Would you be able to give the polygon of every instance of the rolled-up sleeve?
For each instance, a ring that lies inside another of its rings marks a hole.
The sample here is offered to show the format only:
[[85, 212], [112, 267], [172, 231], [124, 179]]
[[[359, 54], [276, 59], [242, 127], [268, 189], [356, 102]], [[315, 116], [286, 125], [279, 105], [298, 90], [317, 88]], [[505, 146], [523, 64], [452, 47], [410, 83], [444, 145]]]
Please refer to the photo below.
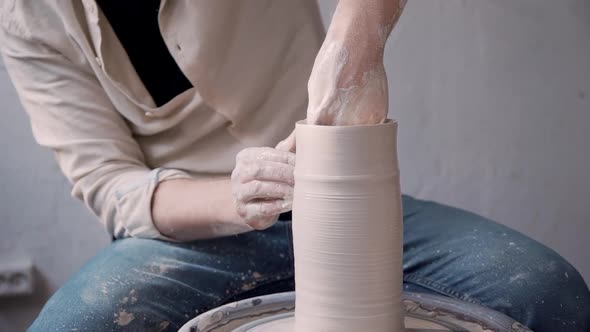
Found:
[[158, 231], [153, 222], [151, 212], [152, 195], [159, 182], [174, 178], [186, 178], [190, 176], [180, 170], [168, 169], [151, 169], [146, 166], [143, 154], [126, 122], [114, 107], [89, 67], [70, 59], [45, 44], [0, 31], [0, 47], [6, 68], [20, 97], [21, 102], [30, 118], [34, 137], [40, 145], [48, 147], [54, 151], [60, 168], [73, 185], [72, 195], [82, 200], [100, 219], [115, 238], [130, 237], [167, 238]]

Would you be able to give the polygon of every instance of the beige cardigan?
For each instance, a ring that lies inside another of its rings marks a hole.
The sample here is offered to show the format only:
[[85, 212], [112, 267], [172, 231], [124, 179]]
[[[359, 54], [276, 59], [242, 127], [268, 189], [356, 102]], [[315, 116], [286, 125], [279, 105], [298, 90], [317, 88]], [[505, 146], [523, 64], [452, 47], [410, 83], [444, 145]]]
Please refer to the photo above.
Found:
[[291, 132], [296, 121], [305, 117], [306, 101], [306, 84], [315, 56], [323, 38], [323, 29], [315, 0], [162, 0], [159, 16], [160, 29], [171, 54], [194, 87], [178, 96], [162, 107], [157, 107], [135, 71], [116, 35], [93, 0], [0, 0], [0, 49], [7, 69], [31, 121], [34, 136], [39, 143], [52, 149], [63, 172], [73, 184], [72, 194], [83, 200], [105, 225], [108, 231], [117, 238], [131, 236], [163, 238], [154, 226], [150, 208], [153, 191], [160, 180], [182, 177], [199, 177], [231, 173], [237, 151], [250, 146], [273, 146]]

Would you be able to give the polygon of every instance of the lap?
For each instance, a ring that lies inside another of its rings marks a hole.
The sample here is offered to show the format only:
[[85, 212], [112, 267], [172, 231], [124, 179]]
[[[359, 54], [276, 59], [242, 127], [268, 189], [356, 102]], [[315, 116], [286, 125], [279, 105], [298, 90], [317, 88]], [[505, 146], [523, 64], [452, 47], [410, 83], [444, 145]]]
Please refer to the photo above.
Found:
[[[293, 258], [290, 222], [280, 222], [268, 230], [219, 239], [180, 244], [133, 238], [116, 241], [87, 264], [51, 298], [30, 331], [65, 330], [76, 328], [80, 331], [176, 331], [181, 325], [201, 312], [238, 299], [293, 289]], [[511, 229], [469, 212], [404, 196], [404, 286], [409, 290], [436, 293], [484, 305], [503, 312], [533, 328], [537, 332], [560, 331], [563, 326], [574, 327], [567, 331], [584, 331], [584, 310], [588, 311], [588, 289], [575, 269], [553, 251]]]
[[281, 222], [265, 232], [255, 232], [221, 239], [178, 244], [146, 239], [131, 238], [116, 241], [89, 262], [50, 299], [30, 330], [35, 331], [63, 330], [90, 331], [177, 331], [181, 325], [201, 312], [250, 294], [285, 291], [293, 288], [293, 277], [289, 222]]
[[404, 197], [404, 281], [409, 284], [416, 284], [440, 294], [487, 306], [511, 316], [538, 332], [547, 331], [586, 331], [590, 323], [590, 294], [584, 281], [575, 268], [554, 251], [517, 231], [472, 213], [432, 202], [427, 202]]

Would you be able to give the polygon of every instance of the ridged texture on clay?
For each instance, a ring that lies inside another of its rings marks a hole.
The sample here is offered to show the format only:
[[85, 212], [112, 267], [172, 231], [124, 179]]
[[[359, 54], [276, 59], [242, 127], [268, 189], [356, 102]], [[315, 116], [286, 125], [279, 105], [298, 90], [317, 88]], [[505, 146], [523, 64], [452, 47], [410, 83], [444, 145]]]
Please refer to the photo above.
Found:
[[397, 122], [389, 121], [383, 124], [358, 126], [319, 126], [298, 124], [296, 133], [297, 145], [293, 222], [296, 282], [296, 303], [295, 332], [319, 331], [324, 332], [357, 332], [361, 331], [382, 332], [403, 331], [403, 319], [401, 303], [402, 285], [402, 215], [396, 143]]

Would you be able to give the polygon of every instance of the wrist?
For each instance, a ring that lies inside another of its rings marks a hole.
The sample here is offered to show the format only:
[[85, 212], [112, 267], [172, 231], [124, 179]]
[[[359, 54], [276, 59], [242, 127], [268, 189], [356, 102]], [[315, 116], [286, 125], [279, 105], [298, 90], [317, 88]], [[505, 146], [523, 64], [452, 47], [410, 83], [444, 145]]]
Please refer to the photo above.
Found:
[[217, 237], [231, 235], [251, 230], [237, 214], [231, 193], [231, 186], [229, 178], [212, 178], [203, 180], [185, 179], [177, 179], [161, 182], [156, 189], [152, 201], [152, 216], [155, 227], [164, 235], [170, 238], [182, 241]]
[[211, 213], [216, 215], [217, 220], [224, 222], [242, 223], [242, 219], [239, 215], [237, 211], [236, 205], [232, 193], [232, 187], [230, 179], [224, 179], [218, 183], [215, 189], [218, 190], [217, 196], [220, 199], [214, 203], [213, 210]]
[[[384, 48], [388, 36], [392, 25], [389, 18], [388, 7], [383, 5], [384, 0], [365, 0], [361, 1], [355, 0], [340, 0], [332, 19], [326, 37], [346, 41], [351, 41], [360, 45], [364, 44], [373, 48]], [[384, 2], [392, 2], [390, 0]]]

